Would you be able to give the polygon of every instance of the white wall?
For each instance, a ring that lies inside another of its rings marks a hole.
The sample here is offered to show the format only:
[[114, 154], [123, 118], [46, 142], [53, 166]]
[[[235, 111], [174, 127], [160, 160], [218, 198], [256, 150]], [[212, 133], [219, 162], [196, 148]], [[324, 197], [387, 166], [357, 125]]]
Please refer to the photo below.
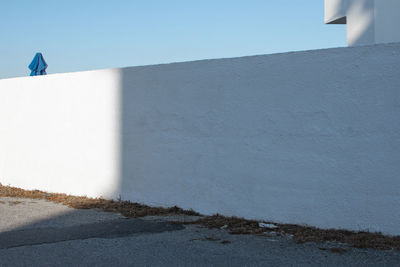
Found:
[[376, 6], [375, 14], [375, 18], [376, 22], [375, 27], [375, 37], [376, 43], [383, 43], [400, 42], [400, 0], [375, 0], [375, 8]]
[[120, 82], [118, 70], [101, 70], [95, 71], [71, 73], [0, 80], [0, 183], [13, 185], [29, 189], [40, 189], [52, 192], [65, 192], [74, 194], [95, 196], [112, 194], [118, 189], [119, 169], [119, 107], [119, 87]]
[[129, 68], [0, 80], [0, 182], [29, 189], [37, 189], [93, 196], [119, 197], [148, 204], [191, 208], [206, 214], [219, 213], [280, 222], [359, 230], [381, 231], [388, 234], [400, 234], [400, 178], [400, 126], [397, 121], [400, 111], [400, 44], [365, 47], [332, 49], [239, 58], [201, 61]]

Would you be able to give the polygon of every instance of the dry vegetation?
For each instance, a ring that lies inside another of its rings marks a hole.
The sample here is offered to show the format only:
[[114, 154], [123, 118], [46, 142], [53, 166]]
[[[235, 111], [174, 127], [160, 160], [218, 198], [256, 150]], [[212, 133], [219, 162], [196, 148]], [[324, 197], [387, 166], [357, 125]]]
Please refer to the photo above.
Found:
[[396, 249], [400, 250], [400, 236], [390, 237], [392, 236], [386, 236], [379, 233], [361, 232], [355, 232], [351, 231], [330, 229], [326, 230], [313, 227], [288, 224], [282, 224], [270, 223], [275, 225], [277, 228], [260, 228], [257, 221], [244, 219], [233, 217], [226, 217], [219, 215], [214, 215], [205, 217], [194, 222], [204, 225], [210, 228], [225, 228], [232, 234], [264, 234], [272, 231], [279, 236], [285, 236], [289, 235], [293, 236], [297, 243], [313, 242], [320, 243], [329, 241], [334, 242], [346, 243], [355, 247], [360, 248], [387, 249]]
[[[186, 224], [200, 224], [210, 228], [225, 229], [232, 234], [249, 234], [264, 235], [270, 233], [280, 236], [293, 236], [297, 243], [314, 242], [321, 243], [327, 241], [345, 243], [358, 248], [389, 249], [395, 249], [400, 250], [400, 236], [385, 236], [379, 233], [359, 232], [354, 232], [345, 230], [319, 229], [312, 227], [287, 224], [280, 224], [272, 223], [277, 227], [271, 228], [259, 227], [259, 222], [257, 221], [233, 217], [226, 217], [218, 214], [211, 216], [206, 216], [194, 222], [186, 222]], [[161, 215], [200, 215], [192, 210], [184, 210], [176, 206], [170, 208], [152, 207], [127, 201], [120, 201], [72, 196], [64, 194], [51, 193], [35, 190], [30, 191], [8, 186], [4, 186], [0, 184], [0, 197], [13, 197], [37, 199], [43, 199], [54, 202], [63, 204], [76, 209], [90, 209], [95, 208], [110, 212], [118, 212], [127, 217], [139, 217]], [[332, 252], [343, 253], [342, 249], [334, 252], [331, 248]]]
[[42, 199], [63, 204], [70, 207], [78, 209], [100, 209], [107, 212], [118, 212], [127, 217], [133, 218], [136, 217], [141, 217], [153, 215], [163, 215], [172, 214], [197, 215], [199, 214], [191, 210], [184, 210], [175, 206], [175, 207], [166, 208], [156, 207], [151, 207], [144, 205], [127, 201], [120, 201], [108, 200], [100, 198], [91, 198], [79, 196], [74, 196], [57, 193], [49, 193], [37, 190], [25, 190], [18, 188], [0, 185], [0, 197], [14, 197], [36, 199]]

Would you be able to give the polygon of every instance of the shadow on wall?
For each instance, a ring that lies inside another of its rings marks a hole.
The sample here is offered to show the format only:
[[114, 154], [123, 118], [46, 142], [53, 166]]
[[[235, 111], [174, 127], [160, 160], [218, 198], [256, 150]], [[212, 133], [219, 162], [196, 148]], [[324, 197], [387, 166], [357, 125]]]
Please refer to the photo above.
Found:
[[[169, 65], [167, 72], [163, 65], [135, 68], [125, 68], [121, 70], [120, 129], [120, 190], [118, 194], [122, 199], [159, 206], [168, 207], [177, 205], [185, 209], [200, 208], [191, 201], [185, 202], [184, 199], [192, 200], [197, 191], [198, 181], [195, 172], [200, 168], [201, 158], [213, 158], [211, 154], [204, 154], [205, 150], [199, 149], [201, 140], [192, 140], [193, 134], [197, 136], [204, 134], [208, 129], [200, 129], [197, 124], [196, 119], [199, 110], [195, 108], [189, 98], [191, 94], [196, 97], [189, 85], [194, 74], [188, 76], [186, 81], [176, 83], [177, 79], [185, 79], [185, 64]], [[198, 107], [206, 113], [211, 110], [203, 106], [204, 102], [199, 98]], [[216, 89], [212, 80], [208, 91]], [[201, 93], [207, 94], [207, 90]]]
[[[338, 227], [356, 230], [382, 231], [386, 233], [398, 233], [395, 223], [399, 218], [393, 211], [398, 205], [397, 191], [398, 153], [398, 125], [393, 123], [399, 108], [391, 103], [397, 98], [398, 69], [387, 67], [398, 64], [390, 49], [398, 49], [398, 45], [341, 50], [306, 52], [291, 54], [181, 63], [176, 64], [127, 68], [120, 70], [120, 136], [119, 187], [114, 196], [135, 202], [164, 207], [177, 206], [204, 214], [220, 213], [225, 215], [310, 225], [333, 228]], [[338, 60], [335, 51], [343, 51], [342, 59]], [[377, 52], [382, 60], [376, 63]], [[304, 62], [310, 63], [305, 69]]]
[[262, 99], [268, 95], [263, 82], [267, 70], [263, 58], [247, 58], [193, 62], [121, 69], [120, 116], [120, 190], [115, 195], [125, 200], [163, 207], [178, 206], [184, 209], [191, 209], [204, 214], [223, 213], [227, 215], [238, 215], [239, 209], [241, 216], [254, 217], [255, 212], [246, 208], [255, 207], [262, 202], [256, 198], [260, 193], [256, 187], [260, 179], [264, 179], [268, 174], [261, 172], [267, 168], [264, 148], [265, 144], [259, 145], [257, 151], [253, 142], [257, 144], [270, 137], [261, 131], [269, 124], [264, 111], [260, 110], [264, 104]]
[[[116, 196], [120, 195], [122, 199], [152, 205], [167, 207], [176, 205], [184, 209], [193, 209], [201, 213], [210, 214], [223, 211], [227, 215], [237, 215], [237, 205], [230, 200], [234, 199], [245, 206], [251, 206], [255, 200], [249, 190], [252, 186], [238, 186], [242, 184], [252, 183], [252, 176], [260, 177], [258, 172], [251, 173], [250, 169], [254, 166], [262, 167], [259, 154], [254, 154], [242, 141], [255, 131], [250, 127], [265, 114], [254, 115], [254, 122], [246, 118], [251, 114], [252, 102], [244, 100], [239, 95], [249, 95], [244, 87], [253, 88], [255, 96], [260, 90], [265, 91], [262, 83], [255, 81], [264, 76], [265, 68], [257, 68], [257, 58], [252, 58], [249, 67], [242, 63], [243, 59], [238, 59], [207, 62], [203, 61], [133, 68], [125, 68], [121, 70], [120, 128], [120, 189]], [[251, 85], [237, 73], [248, 76], [256, 82]], [[248, 159], [252, 152], [255, 160]]]

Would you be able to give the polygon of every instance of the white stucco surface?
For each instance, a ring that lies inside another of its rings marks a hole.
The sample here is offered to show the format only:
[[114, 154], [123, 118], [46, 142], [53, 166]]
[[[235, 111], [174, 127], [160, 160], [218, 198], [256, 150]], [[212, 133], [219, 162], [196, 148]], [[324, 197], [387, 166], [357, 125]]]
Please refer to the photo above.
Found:
[[378, 43], [375, 37], [376, 30], [375, 29], [376, 22], [375, 15], [375, 11], [376, 9], [374, 0], [348, 0], [349, 2], [347, 12], [347, 41], [349, 46], [365, 45], [369, 45], [373, 44]]
[[400, 42], [400, 16], [397, 15], [400, 13], [400, 1], [396, 0], [325, 0], [325, 23], [334, 24], [347, 24], [347, 42], [349, 46], [369, 45], [374, 44]]
[[324, 22], [328, 24], [340, 24], [344, 23], [342, 19], [342, 18], [346, 17], [347, 7], [347, 1], [349, 0], [324, 0]]
[[0, 183], [13, 185], [30, 189], [41, 189], [52, 192], [64, 192], [80, 195], [96, 196], [113, 194], [118, 189], [119, 169], [119, 106], [119, 79], [118, 70], [101, 70], [93, 71], [0, 80]]
[[375, 17], [376, 21], [375, 30], [375, 35], [376, 43], [383, 43], [400, 42], [400, 1], [396, 0], [375, 0]]
[[307, 224], [324, 228], [343, 228], [357, 230], [381, 231], [387, 234], [400, 235], [400, 125], [398, 121], [400, 110], [400, 44], [344, 48], [138, 67], [0, 80], [0, 182], [28, 189], [37, 189], [98, 197], [119, 197], [148, 204], [167, 206], [176, 205], [208, 214], [217, 213], [288, 223]]

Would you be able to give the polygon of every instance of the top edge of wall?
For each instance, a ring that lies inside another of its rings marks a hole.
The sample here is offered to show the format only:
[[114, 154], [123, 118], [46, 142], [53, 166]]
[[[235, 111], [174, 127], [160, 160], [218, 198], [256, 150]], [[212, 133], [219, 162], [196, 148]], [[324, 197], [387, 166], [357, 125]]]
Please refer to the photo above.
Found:
[[77, 71], [58, 73], [54, 73], [41, 76], [26, 76], [12, 77], [0, 79], [0, 81], [15, 79], [38, 79], [36, 78], [44, 79], [49, 76], [51, 77], [63, 75], [69, 75], [74, 74], [95, 72], [104, 71], [118, 71], [126, 69], [141, 68], [146, 68], [163, 67], [168, 65], [190, 64], [194, 64], [208, 62], [224, 61], [235, 60], [239, 60], [248, 58], [265, 57], [272, 57], [288, 55], [301, 55], [315, 53], [322, 53], [330, 51], [341, 51], [356, 50], [369, 49], [375, 47], [400, 47], [400, 41], [395, 43], [387, 43], [381, 44], [365, 45], [346, 47], [339, 47], [307, 50], [283, 52], [270, 54], [261, 54], [245, 56], [235, 57], [222, 58], [204, 59], [187, 61], [156, 64], [145, 65], [131, 66], [120, 67], [99, 69], [88, 70], [82, 71]]

